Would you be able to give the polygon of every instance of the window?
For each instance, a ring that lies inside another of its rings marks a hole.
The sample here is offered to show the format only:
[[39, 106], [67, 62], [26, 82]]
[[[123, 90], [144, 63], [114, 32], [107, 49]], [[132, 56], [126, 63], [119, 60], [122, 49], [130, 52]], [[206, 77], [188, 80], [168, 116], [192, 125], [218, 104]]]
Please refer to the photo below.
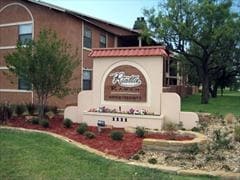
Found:
[[83, 70], [83, 90], [91, 90], [92, 88], [92, 71], [90, 70]]
[[26, 42], [32, 39], [32, 24], [21, 24], [23, 25], [19, 25], [19, 35], [18, 39], [22, 44], [26, 44]]
[[84, 30], [84, 47], [88, 48], [92, 48], [92, 34], [91, 30], [87, 27], [85, 27]]
[[102, 34], [100, 36], [100, 42], [99, 47], [102, 48], [106, 48], [106, 35]]
[[32, 88], [31, 89], [31, 84], [24, 80], [20, 78], [18, 80], [18, 89], [23, 90], [31, 90]]

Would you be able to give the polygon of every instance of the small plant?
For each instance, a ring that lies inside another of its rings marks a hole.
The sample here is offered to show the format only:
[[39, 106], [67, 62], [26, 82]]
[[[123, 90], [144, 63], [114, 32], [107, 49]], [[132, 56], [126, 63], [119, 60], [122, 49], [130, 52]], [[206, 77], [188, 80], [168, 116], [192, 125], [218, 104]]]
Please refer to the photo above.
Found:
[[138, 153], [138, 154], [143, 155], [145, 155], [145, 152], [142, 150], [141, 149]]
[[178, 125], [177, 124], [170, 121], [166, 121], [168, 122], [164, 122], [163, 126], [163, 130], [168, 131], [176, 131], [178, 128], [177, 129]]
[[12, 106], [11, 106], [8, 104], [0, 104], [0, 123], [6, 123], [7, 119], [11, 118], [13, 113], [13, 111]]
[[36, 105], [31, 103], [27, 103], [29, 104], [26, 104], [26, 107], [29, 115], [32, 115], [30, 116], [34, 115], [36, 109]]
[[15, 112], [18, 116], [22, 115], [25, 111], [26, 110], [24, 105], [22, 104], [17, 104], [15, 107]]
[[72, 122], [69, 118], [65, 118], [63, 121], [63, 123], [64, 127], [69, 128], [72, 126]]
[[111, 138], [114, 140], [119, 141], [123, 139], [123, 135], [124, 135], [122, 131], [112, 131], [110, 134]]
[[38, 117], [34, 117], [31, 119], [31, 123], [34, 124], [39, 124], [40, 120]]
[[227, 133], [222, 133], [220, 130], [220, 129], [216, 130], [212, 133], [214, 134], [213, 139], [214, 143], [213, 144], [213, 149], [217, 150], [220, 149], [230, 149], [231, 145], [230, 147], [230, 141], [231, 143], [230, 139], [227, 138]]
[[136, 129], [136, 133], [137, 137], [143, 138], [145, 134], [145, 130], [144, 127], [137, 127]]
[[140, 158], [140, 156], [136, 154], [136, 155], [133, 156], [132, 159], [137, 160], [141, 159]]
[[41, 119], [39, 122], [40, 125], [45, 128], [49, 127], [49, 121], [46, 119]]
[[80, 123], [78, 128], [77, 131], [79, 134], [84, 134], [87, 130], [88, 126], [87, 123]]
[[156, 164], [157, 162], [156, 158], [150, 158], [149, 160], [148, 158], [148, 162], [151, 164]]
[[88, 139], [92, 139], [96, 137], [96, 136], [93, 132], [87, 131], [84, 133], [84, 136]]
[[239, 126], [235, 126], [234, 131], [234, 137], [236, 141], [240, 142], [240, 126], [238, 125]]
[[186, 147], [186, 148], [182, 150], [182, 152], [194, 155], [198, 154], [200, 151], [199, 146], [196, 144], [191, 145], [190, 147]]
[[190, 130], [196, 132], [200, 132], [202, 130], [198, 127], [194, 127]]

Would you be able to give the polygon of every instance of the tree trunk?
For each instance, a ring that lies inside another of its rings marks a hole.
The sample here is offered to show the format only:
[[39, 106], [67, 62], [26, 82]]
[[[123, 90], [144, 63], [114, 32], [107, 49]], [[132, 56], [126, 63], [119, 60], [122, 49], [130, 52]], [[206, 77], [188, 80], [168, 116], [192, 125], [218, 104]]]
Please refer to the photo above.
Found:
[[216, 82], [213, 87], [213, 90], [212, 97], [215, 98], [217, 97], [217, 92], [218, 86]]
[[221, 96], [223, 96], [223, 92], [224, 88], [222, 86], [221, 88]]
[[44, 111], [46, 103], [46, 99], [45, 95], [41, 94], [37, 96], [39, 97], [38, 98], [39, 102], [38, 100], [39, 111], [38, 109], [39, 113], [39, 118], [42, 119], [44, 118]]
[[204, 104], [208, 104], [209, 98], [209, 78], [207, 74], [205, 74], [203, 78], [202, 84], [202, 88], [201, 103]]

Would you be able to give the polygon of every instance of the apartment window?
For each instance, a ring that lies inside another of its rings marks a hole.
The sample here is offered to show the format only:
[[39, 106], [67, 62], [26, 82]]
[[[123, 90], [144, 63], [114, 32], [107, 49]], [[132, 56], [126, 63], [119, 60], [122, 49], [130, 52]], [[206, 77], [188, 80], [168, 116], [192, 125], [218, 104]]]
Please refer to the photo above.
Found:
[[100, 42], [99, 47], [102, 48], [106, 48], [106, 35], [104, 34], [100, 34]]
[[83, 90], [91, 90], [92, 88], [92, 70], [83, 70]]
[[84, 30], [84, 47], [88, 48], [92, 48], [92, 33], [90, 29], [91, 28], [85, 27]]
[[19, 35], [18, 39], [22, 44], [26, 44], [29, 40], [32, 40], [32, 24], [21, 24], [23, 25], [19, 25]]
[[18, 81], [18, 89], [23, 90], [31, 90], [32, 88], [31, 89], [31, 84], [23, 79], [21, 78], [19, 78]]

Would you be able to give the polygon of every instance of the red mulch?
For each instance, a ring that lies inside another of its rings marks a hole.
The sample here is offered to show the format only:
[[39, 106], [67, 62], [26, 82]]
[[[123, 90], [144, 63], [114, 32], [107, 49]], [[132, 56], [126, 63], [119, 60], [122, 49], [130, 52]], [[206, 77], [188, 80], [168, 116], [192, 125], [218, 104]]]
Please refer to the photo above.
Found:
[[[114, 141], [109, 137], [110, 129], [103, 129], [101, 133], [98, 132], [96, 127], [89, 127], [88, 131], [94, 132], [97, 136], [93, 139], [86, 139], [84, 135], [77, 134], [78, 123], [73, 123], [72, 128], [65, 128], [62, 123], [64, 117], [60, 116], [55, 116], [49, 120], [50, 125], [48, 128], [44, 128], [39, 125], [35, 125], [30, 123], [25, 120], [25, 117], [15, 117], [10, 119], [7, 123], [9, 126], [26, 128], [27, 129], [34, 129], [52, 132], [58, 134], [59, 134], [81, 143], [98, 150], [115, 156], [128, 159], [140, 150], [142, 146], [142, 138], [137, 137], [134, 133], [124, 133], [124, 137], [122, 141]], [[150, 134], [145, 137], [152, 138], [172, 140], [190, 140], [194, 138], [182, 136], [174, 136], [164, 133], [166, 134]]]

